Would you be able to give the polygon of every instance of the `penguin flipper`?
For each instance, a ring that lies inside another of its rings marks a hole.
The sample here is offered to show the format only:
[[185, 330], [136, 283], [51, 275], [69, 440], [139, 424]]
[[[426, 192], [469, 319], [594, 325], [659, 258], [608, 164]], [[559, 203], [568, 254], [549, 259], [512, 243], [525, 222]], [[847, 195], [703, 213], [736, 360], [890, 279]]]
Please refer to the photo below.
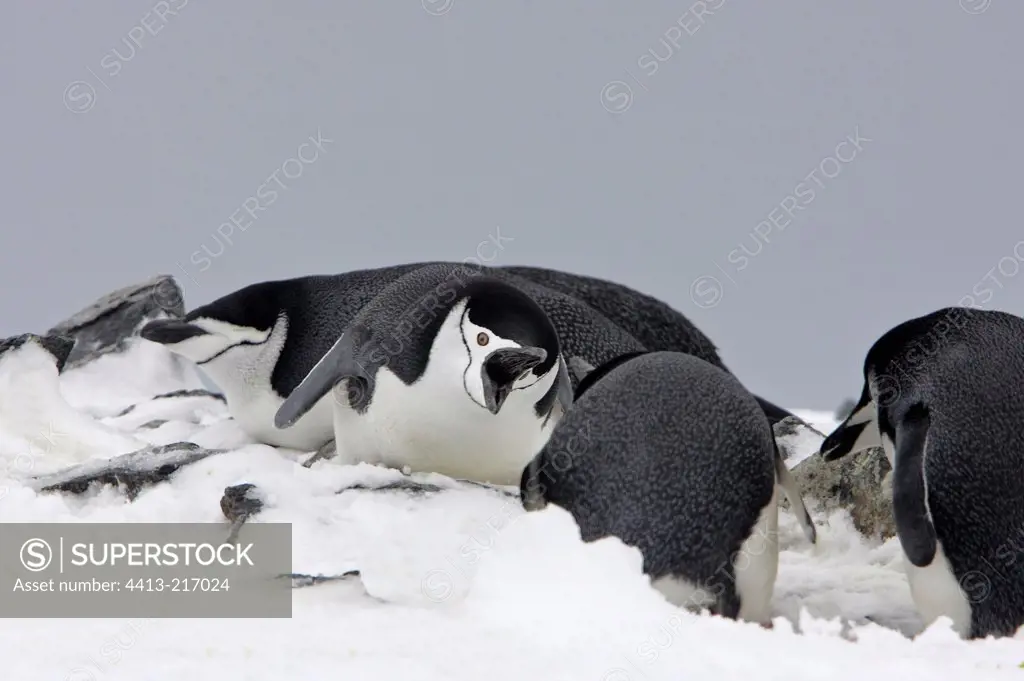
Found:
[[330, 391], [337, 381], [345, 377], [362, 375], [357, 370], [357, 362], [354, 356], [354, 346], [350, 334], [346, 333], [341, 336], [284, 401], [275, 414], [274, 425], [279, 429], [289, 428], [304, 415], [325, 395]]
[[930, 419], [927, 410], [920, 404], [910, 409], [896, 430], [893, 478], [893, 507], [896, 529], [904, 552], [910, 562], [917, 567], [930, 566], [937, 549], [937, 534], [928, 513], [924, 475], [925, 453]]
[[795, 479], [787, 467], [776, 444], [774, 450], [777, 483], [781, 486], [800, 525], [807, 539], [812, 544], [816, 544], [816, 529], [806, 507]]

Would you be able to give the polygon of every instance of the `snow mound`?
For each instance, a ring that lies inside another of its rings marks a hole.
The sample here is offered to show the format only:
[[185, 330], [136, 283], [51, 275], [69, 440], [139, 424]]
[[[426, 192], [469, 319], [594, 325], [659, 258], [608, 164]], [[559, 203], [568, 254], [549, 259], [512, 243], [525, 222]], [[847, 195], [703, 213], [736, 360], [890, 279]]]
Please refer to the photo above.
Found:
[[[29, 345], [0, 362], [0, 455], [6, 466], [0, 473], [0, 516], [7, 522], [225, 522], [218, 503], [226, 487], [249, 482], [259, 488], [266, 507], [249, 522], [292, 522], [294, 573], [337, 575], [358, 568], [361, 577], [294, 589], [292, 619], [208, 620], [144, 619], [6, 620], [0, 627], [5, 679], [148, 680], [240, 678], [255, 681], [290, 679], [523, 679], [605, 681], [747, 678], [813, 681], [898, 675], [903, 681], [1021, 678], [1022, 638], [964, 642], [941, 620], [922, 633], [903, 574], [899, 543], [869, 544], [856, 533], [844, 513], [818, 519], [819, 545], [807, 545], [793, 516], [780, 513], [781, 552], [773, 629], [688, 613], [668, 605], [641, 573], [641, 554], [613, 538], [584, 544], [570, 515], [556, 507], [526, 514], [512, 491], [466, 487], [423, 494], [350, 489], [354, 485], [375, 486], [399, 479], [400, 474], [367, 465], [300, 467], [301, 454], [252, 442], [230, 418], [222, 402], [207, 395], [155, 396], [203, 387], [198, 375], [152, 344], [142, 343], [61, 374]], [[74, 463], [183, 440], [226, 451], [181, 468], [165, 482], [142, 489], [131, 504], [113, 487], [93, 489], [79, 495], [35, 492], [25, 478]], [[67, 436], [63, 446], [46, 449], [33, 434], [51, 421]], [[795, 409], [796, 414], [827, 434], [834, 422], [828, 414]], [[451, 487], [441, 476], [419, 476], [422, 482]], [[18, 469], [18, 456], [32, 457], [29, 470]]]

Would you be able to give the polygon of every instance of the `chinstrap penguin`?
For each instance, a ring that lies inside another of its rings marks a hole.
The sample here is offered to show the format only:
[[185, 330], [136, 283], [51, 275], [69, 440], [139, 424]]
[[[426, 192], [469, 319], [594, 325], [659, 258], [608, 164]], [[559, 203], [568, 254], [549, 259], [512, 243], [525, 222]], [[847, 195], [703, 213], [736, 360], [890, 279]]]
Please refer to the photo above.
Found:
[[[196, 363], [223, 392], [231, 415], [251, 437], [268, 444], [308, 451], [329, 447], [333, 434], [330, 399], [322, 399], [293, 427], [282, 431], [273, 425], [273, 414], [333, 344], [360, 309], [400, 276], [433, 263], [413, 263], [328, 275], [320, 275], [255, 283], [193, 310], [182, 319], [157, 320], [143, 328], [141, 335]], [[638, 350], [670, 350], [691, 353], [721, 367], [715, 346], [685, 316], [658, 300], [620, 284], [591, 277], [532, 267], [485, 267], [447, 263], [469, 274], [489, 274], [514, 284], [535, 299], [552, 318], [571, 366], [593, 367], [623, 353]], [[757, 398], [773, 424], [791, 414], [763, 399]], [[573, 371], [570, 377], [578, 383], [580, 371]]]
[[555, 329], [544, 310], [524, 292], [509, 284], [487, 276], [468, 276], [457, 266], [443, 263], [423, 267], [399, 278], [358, 313], [337, 341], [282, 404], [275, 418], [276, 427], [286, 429], [301, 421], [304, 414], [329, 393], [333, 393], [335, 447], [339, 464], [372, 463], [403, 470], [429, 472], [496, 485], [518, 484], [523, 468], [542, 445], [572, 402], [572, 388]]
[[586, 542], [613, 535], [642, 552], [644, 572], [671, 603], [696, 611], [707, 609], [721, 616], [771, 624], [772, 594], [778, 563], [777, 488], [782, 485], [809, 541], [815, 541], [816, 533], [793, 481], [780, 475], [781, 462], [769, 423], [754, 397], [729, 373], [694, 356], [670, 352], [625, 354], [593, 370], [577, 387], [573, 407], [557, 426], [545, 446], [524, 470], [519, 484], [524, 508], [533, 511], [552, 503], [572, 513]]
[[926, 625], [942, 615], [950, 618], [957, 633], [966, 638], [1012, 635], [1024, 622], [1024, 431], [1024, 319], [1002, 312], [951, 306], [905, 322], [884, 333], [869, 349], [863, 365], [864, 384], [861, 397], [849, 416], [824, 441], [819, 452], [828, 461], [874, 446], [882, 446], [891, 465], [893, 511], [913, 600]]

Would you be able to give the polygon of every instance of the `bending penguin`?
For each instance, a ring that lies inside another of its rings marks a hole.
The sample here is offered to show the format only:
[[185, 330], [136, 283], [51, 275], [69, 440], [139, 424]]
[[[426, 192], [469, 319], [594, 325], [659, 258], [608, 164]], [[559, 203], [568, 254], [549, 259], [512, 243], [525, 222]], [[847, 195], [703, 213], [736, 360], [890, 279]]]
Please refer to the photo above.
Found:
[[381, 292], [353, 320], [333, 346], [282, 404], [274, 420], [277, 427], [287, 430], [326, 395], [332, 393], [336, 455], [342, 464], [364, 462], [499, 485], [515, 485], [529, 459], [543, 444], [572, 401], [572, 389], [555, 328], [542, 308], [518, 288], [489, 277], [462, 278], [456, 266], [439, 264], [412, 271]]
[[863, 367], [864, 388], [851, 414], [824, 441], [819, 452], [828, 461], [874, 446], [882, 446], [892, 466], [893, 513], [913, 599], [926, 625], [942, 615], [950, 618], [957, 633], [966, 638], [1012, 635], [1024, 622], [1024, 433], [1019, 426], [1024, 420], [1024, 319], [1001, 312], [950, 306], [903, 323], [883, 334], [868, 351]]
[[696, 611], [706, 609], [725, 617], [770, 624], [778, 557], [777, 488], [782, 486], [809, 541], [816, 542], [816, 532], [794, 482], [780, 457], [769, 423], [754, 397], [729, 373], [698, 358], [679, 352], [646, 352], [625, 354], [593, 370], [578, 386], [572, 408], [522, 474], [520, 486], [524, 508], [537, 511], [550, 502], [572, 513], [586, 542], [613, 535], [642, 552], [644, 573], [671, 603]]

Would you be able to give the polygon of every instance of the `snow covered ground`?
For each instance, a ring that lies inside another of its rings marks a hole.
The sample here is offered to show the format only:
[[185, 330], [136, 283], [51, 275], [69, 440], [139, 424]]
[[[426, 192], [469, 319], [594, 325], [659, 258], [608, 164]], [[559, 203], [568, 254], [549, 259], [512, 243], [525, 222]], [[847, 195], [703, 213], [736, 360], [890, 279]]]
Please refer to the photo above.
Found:
[[[226, 486], [249, 481], [268, 493], [268, 508], [250, 522], [293, 522], [293, 571], [334, 574], [358, 567], [363, 579], [295, 589], [292, 619], [236, 620], [125, 619], [5, 620], [0, 625], [0, 678], [16, 681], [182, 680], [243, 679], [255, 681], [525, 679], [600, 681], [758, 678], [790, 681], [867, 678], [911, 680], [1024, 678], [1024, 637], [964, 643], [941, 621], [924, 632], [912, 606], [895, 539], [877, 547], [860, 539], [845, 516], [817, 517], [820, 545], [809, 547], [791, 515], [780, 516], [782, 552], [776, 589], [774, 629], [685, 613], [667, 604], [642, 575], [640, 553], [612, 538], [584, 545], [570, 516], [556, 507], [525, 515], [515, 500], [487, 490], [456, 490], [415, 498], [396, 492], [336, 491], [355, 482], [382, 481], [398, 475], [367, 466], [343, 467], [326, 462], [308, 470], [296, 464], [304, 454], [252, 443], [229, 418], [223, 402], [207, 397], [151, 399], [154, 395], [203, 385], [194, 369], [174, 363], [164, 348], [141, 341], [127, 353], [108, 356], [59, 376], [34, 348], [0, 357], [0, 517], [5, 522], [169, 521], [224, 522], [218, 503]], [[181, 469], [170, 481], [144, 490], [132, 504], [109, 487], [80, 497], [36, 493], [18, 481], [26, 475], [53, 471], [102, 452], [107, 456], [132, 450], [141, 442], [164, 444], [183, 440], [233, 450]], [[834, 423], [829, 414], [799, 410], [795, 412], [826, 433]]]

